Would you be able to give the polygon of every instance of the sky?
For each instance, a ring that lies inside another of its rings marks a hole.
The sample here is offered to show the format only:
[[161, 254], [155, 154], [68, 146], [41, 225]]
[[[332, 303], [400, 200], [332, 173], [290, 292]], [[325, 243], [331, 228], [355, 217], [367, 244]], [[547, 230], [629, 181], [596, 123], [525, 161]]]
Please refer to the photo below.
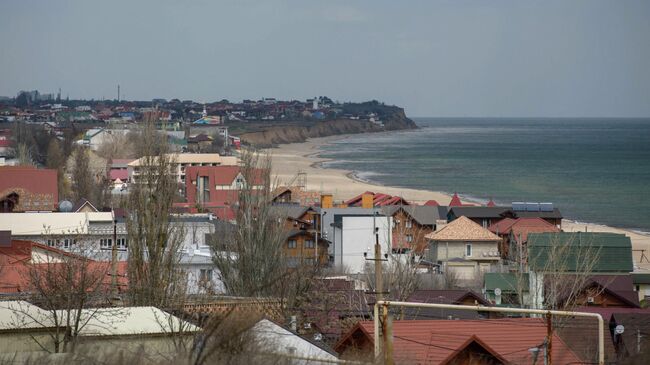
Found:
[[301, 100], [322, 95], [341, 101], [377, 100], [404, 107], [408, 116], [471, 117], [650, 117], [650, 1], [604, 0], [482, 0], [416, 1], [362, 0], [228, 1], [206, 0], [71, 0], [1, 0], [0, 5], [0, 95], [15, 96], [19, 90], [62, 91], [63, 97], [93, 99], [116, 99], [118, 83], [125, 99], [179, 98], [205, 102], [227, 99], [233, 101], [270, 97]]

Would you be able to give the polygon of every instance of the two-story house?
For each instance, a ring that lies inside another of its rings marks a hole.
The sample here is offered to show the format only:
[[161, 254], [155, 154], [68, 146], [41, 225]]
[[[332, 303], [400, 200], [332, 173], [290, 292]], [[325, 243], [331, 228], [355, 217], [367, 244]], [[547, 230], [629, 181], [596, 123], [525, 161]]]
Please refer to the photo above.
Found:
[[499, 263], [500, 257], [498, 246], [501, 238], [466, 217], [461, 216], [441, 229], [426, 236], [430, 241], [430, 248], [429, 257], [431, 261], [440, 263], [442, 271], [454, 272], [460, 280], [474, 280], [478, 278], [480, 273], [489, 272], [494, 264]]

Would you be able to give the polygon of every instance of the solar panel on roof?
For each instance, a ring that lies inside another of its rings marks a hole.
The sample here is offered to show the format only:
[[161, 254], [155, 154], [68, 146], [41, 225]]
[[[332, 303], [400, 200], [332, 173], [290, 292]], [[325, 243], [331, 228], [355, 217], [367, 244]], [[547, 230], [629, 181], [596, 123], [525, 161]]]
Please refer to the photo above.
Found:
[[526, 210], [526, 206], [524, 202], [512, 202], [512, 209], [515, 211], [524, 211]]
[[531, 212], [538, 212], [540, 208], [539, 205], [539, 203], [528, 202], [524, 204], [526, 205], [526, 211]]
[[545, 212], [552, 212], [554, 209], [553, 203], [548, 203], [548, 202], [546, 203], [539, 203], [540, 209], [540, 211]]

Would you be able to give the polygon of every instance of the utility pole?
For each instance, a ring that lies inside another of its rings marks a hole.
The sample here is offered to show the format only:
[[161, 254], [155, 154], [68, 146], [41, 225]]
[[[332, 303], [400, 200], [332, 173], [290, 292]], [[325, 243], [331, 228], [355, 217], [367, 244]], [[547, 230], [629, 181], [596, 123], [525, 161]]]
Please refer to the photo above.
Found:
[[[366, 294], [374, 294], [376, 299], [376, 303], [383, 301], [383, 295], [387, 294], [383, 288], [383, 269], [382, 262], [387, 260], [387, 254], [382, 259], [381, 247], [379, 241], [379, 229], [374, 222], [375, 247], [374, 248], [374, 258], [371, 259], [365, 258], [369, 261], [374, 261], [375, 275], [375, 291], [370, 291]], [[377, 335], [383, 334], [382, 339], [384, 350], [388, 347], [386, 343], [388, 339], [385, 332], [386, 330], [386, 324], [388, 316], [388, 306], [385, 307], [380, 319], [378, 308], [379, 307], [375, 306], [374, 316], [376, 320], [375, 321], [374, 330]], [[375, 354], [379, 354], [382, 347], [381, 342], [376, 340], [375, 343]], [[380, 321], [382, 325], [381, 332], [379, 326]], [[364, 258], [368, 254], [364, 253]], [[378, 214], [375, 211], [375, 216]], [[392, 350], [392, 343], [391, 345], [390, 344]]]
[[546, 349], [547, 365], [552, 365], [552, 330], [553, 332], [552, 323], [552, 313], [548, 312], [547, 312], [546, 316], [547, 326], [547, 336]]
[[112, 259], [111, 264], [111, 285], [113, 301], [114, 299], [115, 301], [118, 295], [117, 286], [117, 225], [117, 220], [113, 211], [113, 240], [111, 248]]

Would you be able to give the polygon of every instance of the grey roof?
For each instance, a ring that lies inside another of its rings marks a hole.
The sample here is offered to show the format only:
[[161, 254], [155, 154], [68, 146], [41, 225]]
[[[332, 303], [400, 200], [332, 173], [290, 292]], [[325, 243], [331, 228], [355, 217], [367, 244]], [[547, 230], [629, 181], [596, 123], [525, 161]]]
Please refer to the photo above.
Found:
[[303, 206], [295, 204], [277, 204], [272, 207], [273, 212], [281, 216], [285, 216], [289, 218], [297, 219], [299, 218], [312, 208], [308, 206]]
[[465, 207], [451, 207], [449, 211], [449, 215], [455, 218], [462, 216], [470, 218], [497, 218], [502, 217], [503, 214], [511, 211], [511, 207], [497, 207], [475, 206], [469, 206]]
[[447, 215], [448, 207], [444, 206], [426, 206], [412, 205], [410, 206], [384, 206], [382, 209], [387, 216], [392, 216], [401, 209], [405, 212], [421, 225], [435, 225], [437, 220], [447, 220]]

